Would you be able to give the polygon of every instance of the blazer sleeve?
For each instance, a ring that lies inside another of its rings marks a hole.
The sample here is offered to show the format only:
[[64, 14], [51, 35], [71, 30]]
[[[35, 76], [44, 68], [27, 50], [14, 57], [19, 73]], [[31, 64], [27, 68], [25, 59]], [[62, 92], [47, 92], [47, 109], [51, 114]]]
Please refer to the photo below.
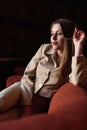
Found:
[[32, 98], [33, 96], [34, 88], [34, 84], [36, 72], [36, 70], [38, 63], [39, 62], [41, 58], [42, 46], [41, 46], [31, 60], [27, 66], [24, 72], [24, 74], [21, 80], [20, 90], [21, 94], [20, 99], [20, 103], [21, 107], [23, 105], [31, 105]]
[[73, 56], [72, 58], [72, 62], [71, 69], [72, 70], [70, 75], [69, 76], [69, 81], [75, 85], [78, 85], [82, 87], [86, 87], [87, 89], [87, 60], [84, 56], [76, 57]]

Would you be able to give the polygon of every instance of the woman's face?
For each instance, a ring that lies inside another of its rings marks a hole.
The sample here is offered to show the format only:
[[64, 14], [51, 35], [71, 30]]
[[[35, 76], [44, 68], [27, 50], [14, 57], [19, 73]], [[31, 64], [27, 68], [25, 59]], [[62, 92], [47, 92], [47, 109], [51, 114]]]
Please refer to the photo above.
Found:
[[51, 29], [51, 38], [50, 38], [53, 49], [58, 50], [63, 50], [64, 44], [64, 37], [61, 26], [58, 22], [58, 24], [54, 24]]

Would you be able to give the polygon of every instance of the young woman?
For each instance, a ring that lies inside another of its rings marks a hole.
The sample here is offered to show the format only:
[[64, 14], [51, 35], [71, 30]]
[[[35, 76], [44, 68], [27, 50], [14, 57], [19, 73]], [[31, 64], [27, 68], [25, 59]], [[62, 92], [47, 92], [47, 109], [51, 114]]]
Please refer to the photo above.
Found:
[[51, 37], [50, 39], [51, 43], [41, 45], [41, 46], [35, 55], [31, 60], [27, 66], [24, 72], [24, 74], [20, 82], [15, 83], [9, 87], [5, 89], [0, 92], [0, 113], [1, 111], [0, 117], [0, 121], [8, 120], [9, 119], [13, 119], [26, 116], [29, 116], [36, 113], [47, 112], [49, 105], [51, 99], [60, 86], [61, 87], [64, 83], [69, 82], [73, 83], [74, 85], [78, 85], [82, 87], [86, 87], [87, 83], [87, 60], [83, 55], [83, 44], [86, 38], [85, 33], [77, 28], [73, 22], [67, 19], [58, 19], [51, 24]]

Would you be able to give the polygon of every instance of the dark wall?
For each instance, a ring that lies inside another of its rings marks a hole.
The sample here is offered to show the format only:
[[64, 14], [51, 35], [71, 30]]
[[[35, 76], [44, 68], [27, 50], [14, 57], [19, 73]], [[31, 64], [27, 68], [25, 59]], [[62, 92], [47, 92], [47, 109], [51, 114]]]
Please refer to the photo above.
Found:
[[56, 20], [58, 18], [68, 18], [74, 21], [81, 26], [82, 30], [83, 28], [86, 33], [87, 31], [87, 21], [86, 4], [84, 0], [76, 0], [78, 1], [70, 0], [67, 1], [59, 0], [17, 0], [0, 0], [0, 57], [14, 57], [18, 58], [23, 57], [32, 57], [32, 56], [40, 46], [41, 44], [45, 42], [49, 42], [50, 38], [50, 31], [49, 27], [52, 21]]

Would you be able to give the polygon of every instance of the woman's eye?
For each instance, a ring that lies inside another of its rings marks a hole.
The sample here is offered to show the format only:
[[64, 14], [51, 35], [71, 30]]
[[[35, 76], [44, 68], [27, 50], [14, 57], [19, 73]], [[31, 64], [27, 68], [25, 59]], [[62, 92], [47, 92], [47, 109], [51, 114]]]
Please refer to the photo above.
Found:
[[62, 35], [61, 31], [60, 33], [57, 33], [57, 35]]
[[60, 32], [57, 33], [53, 34], [55, 33], [51, 33], [51, 36], [53, 36], [64, 35]]

